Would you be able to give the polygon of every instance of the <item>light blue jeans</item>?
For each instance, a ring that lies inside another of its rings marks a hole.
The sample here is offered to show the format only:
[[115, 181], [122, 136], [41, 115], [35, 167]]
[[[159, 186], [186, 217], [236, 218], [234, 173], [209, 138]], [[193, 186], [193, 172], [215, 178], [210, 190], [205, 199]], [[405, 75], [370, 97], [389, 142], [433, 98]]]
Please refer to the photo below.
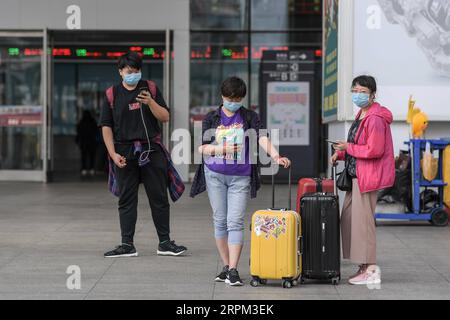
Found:
[[250, 190], [250, 176], [229, 176], [213, 172], [205, 166], [205, 175], [208, 195], [213, 212], [213, 216], [215, 231], [215, 239], [221, 239], [228, 238], [228, 243], [234, 245], [242, 245], [244, 238], [244, 227], [246, 208]]

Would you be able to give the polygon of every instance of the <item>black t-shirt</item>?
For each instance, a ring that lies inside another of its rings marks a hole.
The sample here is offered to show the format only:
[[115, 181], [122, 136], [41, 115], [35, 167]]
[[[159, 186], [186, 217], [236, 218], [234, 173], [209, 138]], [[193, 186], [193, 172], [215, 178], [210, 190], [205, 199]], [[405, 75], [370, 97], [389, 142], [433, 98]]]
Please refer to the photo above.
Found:
[[[137, 140], [142, 141], [146, 141], [145, 129], [142, 121], [140, 109], [140, 103], [135, 100], [140, 91], [139, 89], [143, 87], [150, 91], [146, 81], [141, 80], [133, 91], [128, 90], [121, 84], [114, 86], [114, 106], [111, 108], [105, 94], [105, 101], [102, 106], [100, 115], [99, 126], [107, 126], [113, 129], [115, 143], [129, 143]], [[148, 105], [143, 104], [142, 109], [149, 138], [151, 139], [161, 133], [161, 129], [158, 121], [151, 111]], [[160, 106], [169, 110], [165, 102], [159, 89], [157, 87], [156, 92], [156, 97], [152, 97]]]

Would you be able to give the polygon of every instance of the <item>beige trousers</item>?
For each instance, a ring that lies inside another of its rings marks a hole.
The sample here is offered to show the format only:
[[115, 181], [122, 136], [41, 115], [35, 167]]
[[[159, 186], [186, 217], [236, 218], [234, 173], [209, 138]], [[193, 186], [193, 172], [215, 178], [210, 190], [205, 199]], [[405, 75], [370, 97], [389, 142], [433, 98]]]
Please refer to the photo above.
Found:
[[376, 264], [376, 229], [374, 217], [377, 201], [377, 191], [363, 194], [360, 192], [357, 179], [353, 179], [353, 190], [346, 193], [343, 206], [341, 218], [341, 226], [343, 254], [343, 258], [350, 260], [357, 264]]

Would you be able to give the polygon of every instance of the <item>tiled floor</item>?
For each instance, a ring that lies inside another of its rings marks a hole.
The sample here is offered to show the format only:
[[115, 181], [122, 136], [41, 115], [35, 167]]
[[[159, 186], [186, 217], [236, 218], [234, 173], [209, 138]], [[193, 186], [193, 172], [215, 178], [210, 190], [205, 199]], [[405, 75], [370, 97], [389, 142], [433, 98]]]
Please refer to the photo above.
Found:
[[[177, 258], [156, 256], [156, 236], [147, 201], [141, 188], [136, 244], [140, 254], [139, 258], [117, 260], [103, 259], [103, 252], [117, 245], [119, 238], [119, 229], [116, 199], [108, 193], [104, 182], [84, 183], [52, 183], [50, 184], [0, 183], [0, 299], [450, 299], [450, 228], [435, 228], [427, 224], [401, 225], [384, 223], [378, 227], [378, 258], [382, 272], [383, 282], [380, 289], [348, 286], [344, 280], [339, 286], [312, 282], [289, 290], [282, 289], [279, 282], [273, 282], [264, 287], [252, 288], [249, 284], [249, 230], [246, 234], [246, 244], [239, 270], [247, 285], [241, 288], [231, 288], [221, 284], [215, 284], [212, 280], [221, 267], [214, 243], [210, 208], [206, 194], [192, 200], [186, 195], [177, 203], [173, 205], [171, 214], [172, 236], [176, 241], [189, 247], [189, 255]], [[71, 290], [67, 289], [67, 268], [72, 265], [79, 266], [81, 271], [81, 290]], [[263, 187], [258, 199], [250, 201], [248, 220], [252, 211], [269, 206], [270, 187]], [[355, 266], [343, 261], [342, 270], [344, 279], [355, 271]], [[286, 200], [286, 187], [279, 187], [280, 203]]]

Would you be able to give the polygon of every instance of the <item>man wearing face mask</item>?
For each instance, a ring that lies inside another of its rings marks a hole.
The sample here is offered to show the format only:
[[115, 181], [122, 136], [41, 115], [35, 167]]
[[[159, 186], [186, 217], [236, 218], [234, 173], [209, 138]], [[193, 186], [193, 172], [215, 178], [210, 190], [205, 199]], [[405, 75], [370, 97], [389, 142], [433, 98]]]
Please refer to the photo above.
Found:
[[390, 126], [393, 121], [392, 113], [374, 100], [377, 89], [376, 80], [370, 76], [361, 76], [353, 79], [352, 90], [352, 98], [354, 105], [360, 109], [349, 131], [347, 142], [341, 142], [334, 146], [336, 151], [331, 160], [332, 164], [339, 160], [346, 162], [346, 170], [352, 181], [351, 191], [347, 191], [342, 210], [341, 224], [342, 234], [343, 257], [359, 265], [359, 270], [349, 280], [350, 284], [357, 285], [380, 284], [382, 279], [378, 268], [373, 267], [376, 263], [376, 229], [374, 215], [377, 202], [377, 196], [378, 190], [389, 188], [394, 184], [395, 176], [395, 163], [392, 136]]
[[207, 115], [202, 124], [203, 144], [198, 150], [204, 157], [204, 163], [198, 167], [191, 189], [191, 198], [207, 190], [212, 209], [215, 231], [216, 244], [224, 266], [222, 272], [214, 278], [216, 282], [224, 282], [231, 286], [243, 286], [242, 281], [237, 270], [243, 245], [244, 225], [247, 201], [249, 197], [255, 198], [260, 185], [257, 164], [254, 158], [250, 162], [249, 141], [245, 134], [252, 130], [256, 133], [257, 141], [276, 163], [287, 168], [291, 165], [290, 160], [280, 156], [267, 137], [263, 136], [259, 137], [259, 131], [261, 127], [259, 116], [253, 111], [249, 110], [243, 106], [243, 100], [246, 95], [246, 85], [242, 79], [232, 76], [224, 81], [221, 88], [223, 104], [218, 108]]
[[129, 52], [120, 57], [118, 64], [119, 73], [122, 78], [122, 82], [108, 89], [106, 93], [106, 99], [101, 111], [100, 122], [104, 141], [110, 157], [110, 191], [119, 197], [119, 211], [121, 234], [121, 244], [103, 255], [108, 258], [121, 257], [136, 257], [138, 253], [134, 245], [134, 239], [137, 216], [138, 192], [139, 184], [143, 182], [150, 205], [153, 219], [159, 239], [157, 254], [175, 256], [183, 254], [187, 249], [183, 246], [178, 246], [170, 238], [168, 189], [173, 201], [178, 200], [185, 188], [172, 164], [170, 155], [161, 141], [161, 130], [159, 122], [168, 122], [170, 117], [169, 110], [160, 91], [152, 81], [141, 80], [142, 58], [137, 52]]

